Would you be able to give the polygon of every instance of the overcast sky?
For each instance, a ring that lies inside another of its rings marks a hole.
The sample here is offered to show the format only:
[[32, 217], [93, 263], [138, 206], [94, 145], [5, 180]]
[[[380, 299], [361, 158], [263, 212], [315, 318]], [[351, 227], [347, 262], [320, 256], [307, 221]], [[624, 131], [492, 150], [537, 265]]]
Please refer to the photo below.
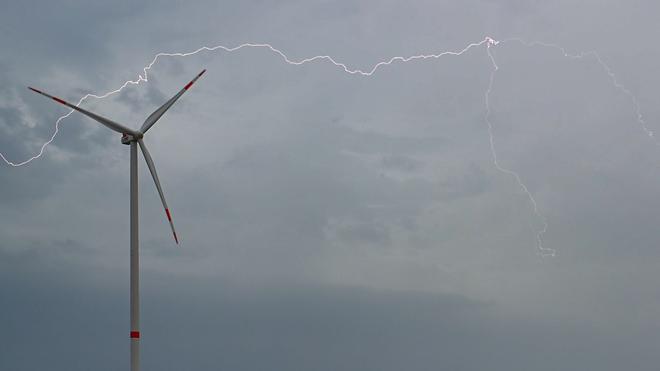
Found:
[[[87, 93], [102, 94], [136, 78], [158, 52], [188, 52], [203, 46], [270, 43], [295, 59], [327, 54], [353, 68], [366, 70], [389, 57], [457, 51], [488, 36], [498, 40], [513, 38], [559, 44], [571, 53], [597, 51], [610, 72], [591, 55], [574, 60], [555, 48], [506, 42], [490, 48], [498, 67], [490, 96], [493, 139], [500, 166], [518, 173], [548, 224], [543, 245], [558, 251], [554, 259], [539, 256], [535, 238], [543, 222], [514, 177], [495, 168], [490, 146], [484, 97], [494, 67], [483, 44], [461, 55], [385, 66], [371, 77], [349, 75], [325, 60], [293, 67], [265, 48], [204, 52], [188, 57], [163, 57], [149, 70], [149, 80], [102, 100], [88, 99], [82, 106], [134, 128], [204, 67], [209, 71], [150, 131], [147, 138], [182, 244], [175, 246], [147, 168], [140, 162], [142, 363], [145, 370], [656, 370], [660, 361], [659, 280], [660, 148], [642, 129], [631, 97], [635, 97], [648, 129], [660, 132], [657, 86], [660, 82], [659, 2], [648, 0], [317, 1], [277, 1], [108, 3], [25, 1], [3, 4], [0, 20], [0, 153], [17, 163], [37, 154], [66, 109], [25, 89], [28, 84], [75, 102]], [[62, 120], [59, 134], [40, 158], [22, 167], [0, 166], [0, 370], [115, 370], [128, 368], [128, 154], [117, 134], [78, 114]], [[614, 86], [614, 75], [630, 94]]]

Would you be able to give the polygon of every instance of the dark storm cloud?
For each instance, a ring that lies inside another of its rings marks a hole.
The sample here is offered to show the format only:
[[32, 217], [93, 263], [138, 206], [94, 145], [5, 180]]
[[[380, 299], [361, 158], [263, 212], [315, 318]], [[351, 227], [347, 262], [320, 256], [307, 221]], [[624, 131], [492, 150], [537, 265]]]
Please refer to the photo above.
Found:
[[117, 96], [117, 101], [130, 107], [132, 113], [142, 112], [150, 110], [154, 111], [175, 94], [171, 93], [164, 94], [158, 87], [157, 79], [152, 78], [149, 84], [145, 86], [144, 91], [128, 90]]
[[20, 145], [20, 143], [14, 139], [18, 136], [17, 130], [20, 128], [19, 123], [23, 122], [23, 116], [18, 109], [11, 107], [0, 108], [0, 116], [3, 118], [1, 123], [3, 132], [7, 134], [2, 137], [0, 144], [2, 144], [4, 151], [15, 153]]
[[[514, 369], [552, 370], [561, 369], [615, 369], [633, 367], [637, 370], [652, 370], [647, 353], [649, 346], [632, 346], [626, 341], [634, 337], [647, 344], [657, 341], [657, 334], [639, 329], [625, 329], [612, 338], [613, 332], [574, 322], [564, 322], [513, 320], [500, 315], [491, 305], [467, 299], [459, 295], [432, 295], [420, 293], [324, 286], [292, 285], [285, 287], [250, 288], [224, 283], [209, 285], [205, 282], [192, 280], [195, 290], [187, 290], [169, 277], [147, 276], [143, 304], [144, 321], [142, 330], [144, 367], [159, 369], [220, 369], [231, 368], [251, 370], [275, 369], [326, 370], [349, 369], [372, 370], [434, 370], [438, 368], [507, 370]], [[125, 294], [116, 290], [90, 290], [72, 282], [69, 287], [56, 286], [32, 278], [19, 280], [24, 290], [18, 291], [2, 282], [2, 295], [13, 298], [4, 308], [2, 326], [11, 341], [3, 342], [0, 365], [17, 371], [38, 368], [46, 361], [51, 369], [86, 370], [91, 366], [100, 371], [126, 367], [124, 326], [117, 316], [127, 306]], [[21, 320], [27, 316], [38, 319], [26, 323]], [[34, 333], [45, 334], [36, 339]], [[194, 305], [202, 300], [206, 305]]]

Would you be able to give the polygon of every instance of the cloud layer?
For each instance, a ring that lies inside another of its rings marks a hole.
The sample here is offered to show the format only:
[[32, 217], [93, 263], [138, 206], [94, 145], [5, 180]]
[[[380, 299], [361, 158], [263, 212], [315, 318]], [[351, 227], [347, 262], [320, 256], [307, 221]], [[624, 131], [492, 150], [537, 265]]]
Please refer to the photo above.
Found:
[[[493, 166], [484, 114], [484, 97], [492, 67], [484, 48], [475, 48], [462, 56], [393, 64], [370, 78], [351, 76], [325, 62], [292, 67], [265, 49], [202, 53], [186, 58], [163, 58], [151, 69], [149, 82], [129, 87], [113, 97], [85, 102], [85, 107], [134, 127], [202, 68], [209, 71], [149, 133], [147, 138], [183, 244], [175, 248], [146, 168], [140, 168], [144, 369], [456, 370], [655, 369], [657, 364], [658, 254], [657, 218], [660, 151], [639, 127], [630, 98], [614, 87], [607, 73], [593, 58], [568, 59], [555, 49], [506, 42], [492, 49], [499, 66], [491, 93], [493, 133], [500, 164], [519, 173], [550, 225], [544, 244], [558, 251], [556, 259], [540, 259], [534, 245], [540, 221], [514, 179]], [[8, 5], [0, 17], [0, 68], [0, 152], [16, 162], [33, 155], [52, 132], [54, 120], [67, 111], [23, 88], [28, 84], [75, 101], [87, 93], [104, 93], [137, 76], [158, 51], [192, 51], [203, 45], [269, 42], [298, 59], [324, 53], [362, 70], [392, 56], [458, 50], [489, 35], [499, 40], [514, 37], [560, 43], [571, 51], [596, 50], [638, 98], [651, 131], [660, 116], [656, 102], [658, 49], [655, 3], [636, 1], [537, 2], [512, 0], [452, 2], [242, 2], [193, 5], [176, 2], [136, 5], [131, 2], [110, 5], [26, 3]], [[0, 369], [106, 370], [126, 367], [128, 350], [128, 152], [117, 135], [78, 115], [63, 120], [60, 134], [40, 159], [22, 168], [0, 167], [0, 298]]]

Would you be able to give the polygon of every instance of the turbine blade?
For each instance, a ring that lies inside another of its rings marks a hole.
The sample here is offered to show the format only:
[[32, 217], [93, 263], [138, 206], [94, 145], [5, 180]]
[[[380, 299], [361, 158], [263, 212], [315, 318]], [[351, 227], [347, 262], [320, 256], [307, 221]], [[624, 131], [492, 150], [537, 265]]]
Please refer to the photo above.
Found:
[[31, 90], [37, 93], [45, 96], [54, 100], [55, 101], [81, 113], [91, 118], [114, 131], [118, 132], [122, 134], [128, 134], [137, 135], [137, 132], [111, 120], [96, 114], [83, 109], [77, 106], [67, 102], [57, 97], [52, 96], [46, 93], [31, 87], [27, 87]]
[[188, 90], [207, 70], [202, 70], [199, 74], [174, 96], [150, 115], [145, 121], [140, 129], [141, 133], [146, 133], [149, 128], [154, 125], [167, 110]]
[[178, 239], [171, 216], [170, 212], [165, 199], [159, 180], [155, 167], [154, 163], [150, 154], [144, 142], [139, 138], [138, 142], [144, 156], [146, 162], [156, 186], [158, 192], [171, 228], [175, 242], [178, 244]]

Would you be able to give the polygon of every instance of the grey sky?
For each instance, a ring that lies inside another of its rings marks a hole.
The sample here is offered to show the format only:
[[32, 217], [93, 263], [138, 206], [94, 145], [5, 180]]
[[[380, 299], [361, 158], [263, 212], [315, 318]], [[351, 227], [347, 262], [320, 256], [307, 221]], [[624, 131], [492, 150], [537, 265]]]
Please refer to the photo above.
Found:
[[[148, 142], [182, 242], [180, 249], [173, 244], [155, 189], [144, 166], [140, 169], [144, 369], [339, 370], [655, 370], [659, 361], [658, 218], [660, 207], [660, 150], [639, 126], [632, 103], [593, 58], [569, 59], [553, 48], [529, 47], [513, 42], [491, 48], [499, 66], [491, 96], [492, 120], [500, 164], [519, 173], [549, 224], [545, 245], [558, 251], [556, 258], [541, 258], [535, 252], [535, 234], [541, 224], [514, 178], [493, 167], [484, 115], [484, 96], [492, 68], [484, 46], [463, 55], [389, 66], [370, 78], [348, 75], [325, 61], [293, 67], [265, 49], [202, 53], [186, 58], [163, 58], [151, 69], [149, 81], [106, 99], [86, 101], [85, 107], [134, 127], [204, 67], [209, 71], [149, 133]], [[658, 2], [649, 1], [396, 1], [347, 2], [315, 1], [168, 2], [150, 3], [20, 2], [5, 4], [0, 15], [0, 153], [17, 162], [35, 154], [66, 110], [24, 88], [29, 84], [76, 102], [84, 93], [104, 93], [137, 76], [158, 51], [190, 51], [204, 45], [268, 42], [295, 59], [324, 54], [363, 70], [390, 56], [458, 50], [489, 35], [499, 40], [514, 37], [560, 44], [572, 52], [596, 50], [638, 100], [649, 129], [658, 131]], [[21, 168], [0, 165], [0, 370], [117, 370], [128, 366], [128, 151], [116, 134], [77, 114], [62, 121], [60, 133], [41, 158]]]

